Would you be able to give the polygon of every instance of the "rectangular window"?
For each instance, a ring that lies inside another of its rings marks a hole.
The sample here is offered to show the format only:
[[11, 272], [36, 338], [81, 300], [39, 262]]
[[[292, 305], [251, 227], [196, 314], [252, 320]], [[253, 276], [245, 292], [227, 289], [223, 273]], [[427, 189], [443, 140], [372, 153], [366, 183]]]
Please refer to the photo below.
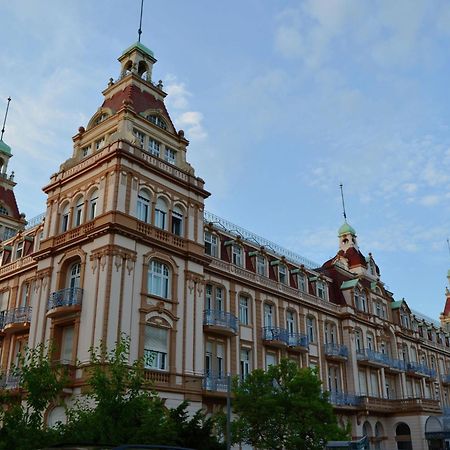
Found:
[[214, 257], [218, 257], [218, 240], [217, 236], [209, 232], [205, 232], [204, 238], [205, 244], [205, 253], [209, 255]]
[[242, 380], [244, 380], [249, 374], [251, 370], [251, 359], [250, 361], [251, 351], [248, 349], [241, 349], [240, 356], [240, 375]]
[[273, 310], [273, 306], [269, 304], [264, 304], [264, 326], [267, 327], [271, 327], [274, 325]]
[[30, 287], [29, 283], [23, 283], [22, 288], [22, 295], [20, 305], [21, 307], [26, 306], [29, 304], [29, 299]]
[[76, 205], [74, 213], [74, 226], [76, 227], [82, 224], [82, 220], [83, 202], [81, 202]]
[[148, 145], [148, 151], [153, 155], [159, 157], [160, 155], [160, 146], [159, 142], [151, 138], [149, 138]]
[[265, 362], [265, 370], [268, 370], [269, 367], [277, 364], [277, 359], [275, 354], [271, 353], [266, 353]]
[[326, 283], [320, 280], [318, 280], [316, 284], [317, 296], [322, 299], [325, 300], [327, 299], [327, 294]]
[[306, 320], [307, 324], [307, 333], [309, 342], [315, 342], [315, 327], [314, 318], [310, 316], [308, 316]]
[[69, 212], [65, 212], [67, 213], [63, 214], [61, 224], [61, 231], [64, 232], [68, 230], [69, 220]]
[[64, 327], [62, 331], [61, 342], [60, 362], [64, 363], [69, 363], [73, 362], [73, 351], [74, 329], [73, 325], [68, 327]]
[[207, 284], [205, 290], [205, 310], [213, 310], [224, 311], [223, 289], [219, 287]]
[[262, 255], [257, 255], [256, 259], [256, 263], [257, 273], [262, 276], [266, 276], [267, 271], [266, 270], [266, 258]]
[[176, 163], [176, 151], [170, 148], [165, 147], [165, 160], [169, 163], [175, 165]]
[[295, 319], [294, 313], [291, 311], [287, 311], [286, 316], [286, 326], [289, 333], [290, 334], [292, 334], [296, 332], [296, 328]]
[[243, 252], [242, 248], [238, 245], [233, 244], [232, 247], [232, 260], [233, 264], [243, 267]]
[[149, 325], [147, 325], [145, 329], [144, 359], [146, 369], [147, 368], [157, 370], [168, 370], [168, 330], [164, 328], [160, 328]]
[[248, 297], [243, 296], [239, 296], [239, 320], [242, 325], [249, 325], [250, 321], [249, 320], [249, 301]]
[[99, 150], [104, 147], [105, 143], [105, 138], [102, 138], [100, 139], [95, 142], [95, 146], [96, 150]]
[[142, 148], [144, 148], [145, 134], [135, 129], [133, 132], [136, 138], [137, 144]]
[[86, 157], [90, 152], [90, 150], [91, 146], [89, 145], [90, 146], [86, 146], [81, 149], [81, 153], [82, 157]]

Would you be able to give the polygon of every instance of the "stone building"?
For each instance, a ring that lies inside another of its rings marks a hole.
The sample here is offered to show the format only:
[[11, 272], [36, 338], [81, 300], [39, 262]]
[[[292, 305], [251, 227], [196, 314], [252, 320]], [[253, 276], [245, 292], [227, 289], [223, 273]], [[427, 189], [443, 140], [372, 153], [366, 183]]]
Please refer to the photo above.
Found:
[[[2, 387], [14, 389], [17, 381], [8, 373], [25, 345], [33, 346], [51, 340], [56, 344], [55, 358], [72, 367], [77, 360], [81, 364], [72, 370], [72, 395], [79, 394], [85, 382], [83, 367], [89, 363], [89, 348], [103, 341], [111, 348], [123, 332], [131, 338], [131, 359], [145, 357], [147, 376], [170, 407], [188, 399], [192, 410], [203, 408], [211, 412], [225, 403], [227, 373], [244, 377], [254, 368], [265, 368], [286, 356], [302, 367], [316, 367], [342, 424], [350, 421], [354, 439], [367, 435], [373, 449], [426, 449], [425, 422], [429, 416], [441, 415], [449, 402], [450, 372], [450, 345], [448, 329], [450, 306], [446, 307], [439, 324], [411, 310], [404, 299], [396, 300], [381, 280], [380, 270], [371, 254], [364, 256], [359, 249], [355, 230], [346, 222], [339, 228], [336, 256], [321, 266], [204, 210], [204, 200], [210, 195], [186, 158], [188, 143], [182, 130], [176, 130], [165, 107], [163, 84], [151, 81], [155, 55], [141, 43], [135, 43], [119, 57], [120, 69], [117, 81], [111, 81], [103, 92], [104, 100], [87, 125], [73, 137], [73, 153], [43, 189], [47, 196], [46, 213], [35, 223], [25, 224], [14, 203], [5, 202], [1, 189], [12, 191], [13, 181], [5, 175], [10, 152], [0, 145], [4, 170], [0, 182], [0, 219], [14, 219], [14, 231], [4, 235], [0, 250], [0, 315]], [[49, 424], [63, 418], [63, 408], [56, 406], [48, 412]]]

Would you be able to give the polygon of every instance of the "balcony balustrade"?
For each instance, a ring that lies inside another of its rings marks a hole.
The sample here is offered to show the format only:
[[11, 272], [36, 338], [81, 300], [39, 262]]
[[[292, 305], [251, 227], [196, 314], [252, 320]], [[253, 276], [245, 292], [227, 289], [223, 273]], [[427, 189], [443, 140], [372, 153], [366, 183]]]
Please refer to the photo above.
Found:
[[357, 360], [361, 362], [365, 362], [372, 365], [381, 366], [389, 366], [389, 359], [390, 359], [388, 355], [384, 353], [375, 351], [371, 349], [364, 349], [360, 350], [357, 350]]
[[361, 397], [354, 394], [350, 394], [342, 392], [329, 392], [329, 401], [335, 406], [346, 406], [355, 407], [361, 404]]
[[83, 289], [76, 287], [71, 288], [67, 288], [56, 291], [51, 294], [47, 305], [47, 309], [52, 315], [60, 313], [69, 312], [79, 311], [81, 307], [83, 295]]
[[216, 332], [221, 334], [232, 335], [237, 334], [238, 328], [238, 320], [236, 316], [230, 313], [219, 310], [214, 310], [208, 309], [204, 310], [204, 314], [203, 321], [204, 329]]
[[226, 373], [212, 372], [210, 371], [205, 374], [203, 380], [202, 386], [204, 390], [208, 391], [223, 392], [228, 392], [228, 381]]
[[388, 369], [392, 371], [402, 371], [402, 372], [406, 371], [407, 366], [407, 362], [403, 360], [399, 359], [389, 358], [388, 361], [389, 365]]
[[332, 343], [328, 343], [324, 345], [324, 352], [327, 357], [334, 359], [339, 359], [346, 360], [348, 357], [348, 348], [344, 345]]
[[29, 306], [24, 306], [4, 311], [3, 320], [3, 329], [5, 332], [9, 330], [14, 330], [18, 328], [22, 328], [25, 326], [29, 326], [31, 319], [32, 308]]
[[288, 339], [287, 343], [291, 350], [306, 351], [308, 351], [309, 344], [309, 340], [307, 335], [295, 332], [290, 332], [286, 330]]
[[285, 347], [289, 345], [289, 333], [287, 329], [278, 327], [271, 326], [267, 326], [262, 328], [262, 339], [265, 343], [279, 347]]
[[15, 389], [19, 388], [20, 378], [17, 374], [15, 374], [7, 372], [7, 373], [2, 374], [0, 377], [0, 389]]
[[407, 370], [409, 373], [427, 377], [434, 378], [436, 377], [436, 370], [430, 368], [424, 364], [423, 364], [416, 362], [409, 362], [407, 365]]

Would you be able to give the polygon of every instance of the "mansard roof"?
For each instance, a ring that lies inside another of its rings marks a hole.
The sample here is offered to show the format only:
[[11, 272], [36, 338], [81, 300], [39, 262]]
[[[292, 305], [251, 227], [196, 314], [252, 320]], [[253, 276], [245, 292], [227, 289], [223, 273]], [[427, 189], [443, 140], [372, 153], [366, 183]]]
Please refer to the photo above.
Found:
[[20, 215], [13, 190], [5, 188], [4, 186], [0, 186], [0, 203], [4, 204], [8, 210], [9, 214], [9, 217], [19, 220], [20, 219]]

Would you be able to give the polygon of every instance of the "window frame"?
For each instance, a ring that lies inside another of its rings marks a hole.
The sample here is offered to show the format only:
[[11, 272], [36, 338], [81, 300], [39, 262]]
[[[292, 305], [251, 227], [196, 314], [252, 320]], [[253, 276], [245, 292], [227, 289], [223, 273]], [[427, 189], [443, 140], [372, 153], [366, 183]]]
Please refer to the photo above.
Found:
[[[160, 298], [169, 299], [171, 298], [171, 291], [172, 271], [170, 266], [165, 262], [158, 259], [151, 259], [148, 266], [147, 283], [147, 293], [150, 295], [155, 296]], [[157, 271], [159, 266], [160, 268], [160, 272]]]

